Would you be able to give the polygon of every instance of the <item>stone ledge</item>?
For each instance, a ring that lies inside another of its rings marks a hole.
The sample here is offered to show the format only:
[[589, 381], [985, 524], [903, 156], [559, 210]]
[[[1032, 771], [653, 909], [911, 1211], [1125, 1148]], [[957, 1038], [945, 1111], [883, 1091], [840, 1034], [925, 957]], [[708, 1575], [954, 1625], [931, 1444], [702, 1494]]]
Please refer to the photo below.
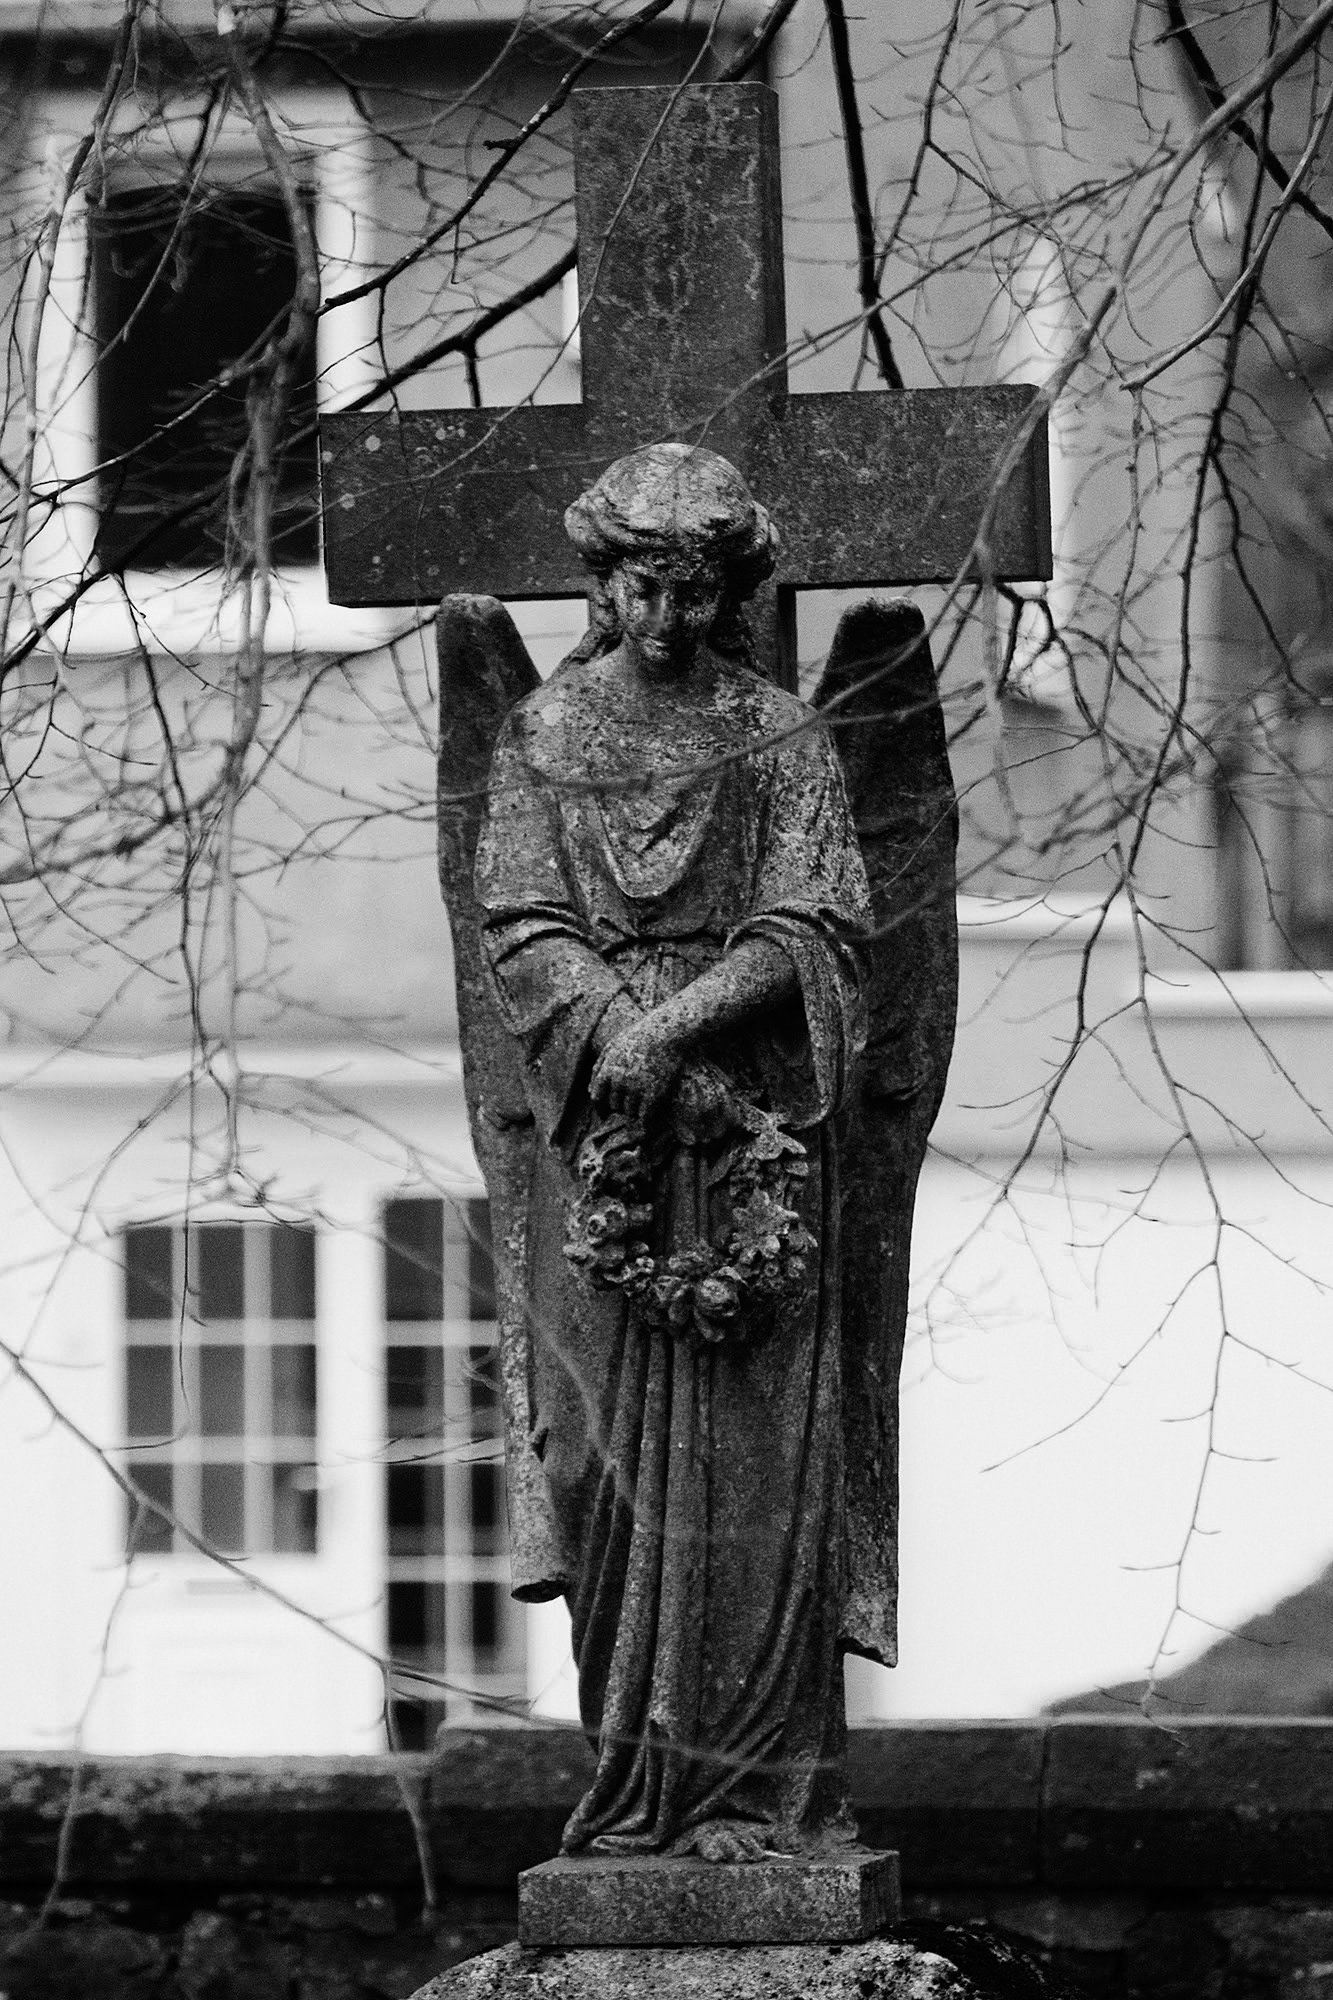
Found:
[[1333, 1889], [1333, 1725], [1321, 1718], [1173, 1722], [1163, 1725], [1069, 1718], [1051, 1724], [1045, 1786], [1040, 1878], [1056, 1887], [1165, 1885], [1180, 1888], [1274, 1888], [1298, 1891]]
[[[1263, 1888], [1293, 1895], [1333, 1887], [1333, 1720], [1192, 1720], [1158, 1728], [1137, 1720], [1061, 1718], [1035, 1722], [906, 1724], [852, 1731], [852, 1789], [866, 1844], [900, 1851], [905, 1886], [925, 1891], [965, 1883], [990, 1888]], [[88, 1758], [78, 1768], [78, 1819], [71, 1847], [70, 1880], [87, 1884], [206, 1883], [219, 1890], [303, 1885], [411, 1892], [419, 1872], [403, 1787], [421, 1799], [440, 1878], [461, 1889], [512, 1889], [518, 1873], [556, 1853], [562, 1825], [591, 1772], [589, 1753], [577, 1730], [548, 1728], [445, 1732], [435, 1756], [289, 1759]], [[76, 1766], [69, 1756], [0, 1756], [0, 1884], [17, 1888], [49, 1881]]]
[[851, 1731], [854, 1804], [863, 1840], [874, 1847], [898, 1850], [903, 1858], [905, 1880], [934, 1885], [956, 1880], [999, 1885], [1035, 1882], [1039, 1866], [1042, 1773], [1046, 1757], [1047, 1726], [1042, 1723], [1022, 1721], [960, 1724], [921, 1723]]
[[222, 1889], [299, 1885], [393, 1888], [419, 1881], [415, 1844], [405, 1802], [405, 1787], [425, 1797], [431, 1761], [426, 1756], [265, 1759], [161, 1757], [85, 1758], [0, 1756], [0, 1884], [48, 1881], [54, 1868], [57, 1839], [72, 1797], [78, 1810], [70, 1857], [69, 1879], [103, 1885], [208, 1883]]

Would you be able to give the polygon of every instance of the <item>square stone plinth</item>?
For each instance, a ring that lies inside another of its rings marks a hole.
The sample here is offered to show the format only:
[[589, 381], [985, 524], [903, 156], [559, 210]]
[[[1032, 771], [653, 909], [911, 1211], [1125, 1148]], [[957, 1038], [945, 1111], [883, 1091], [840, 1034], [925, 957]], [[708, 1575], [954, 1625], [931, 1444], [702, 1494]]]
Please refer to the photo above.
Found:
[[871, 1938], [897, 1923], [901, 1909], [898, 1858], [895, 1853], [856, 1851], [830, 1859], [783, 1858], [740, 1864], [654, 1857], [561, 1857], [519, 1875], [520, 1944], [529, 1949], [825, 1943], [853, 1942]]

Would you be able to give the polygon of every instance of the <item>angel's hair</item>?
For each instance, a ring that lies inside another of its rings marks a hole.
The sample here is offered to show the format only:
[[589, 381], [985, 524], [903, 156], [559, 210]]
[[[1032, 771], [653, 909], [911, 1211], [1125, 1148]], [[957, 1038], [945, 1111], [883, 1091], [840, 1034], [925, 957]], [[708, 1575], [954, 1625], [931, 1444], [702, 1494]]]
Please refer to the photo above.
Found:
[[754, 669], [756, 663], [744, 605], [775, 566], [780, 539], [765, 509], [752, 497], [741, 474], [723, 457], [702, 447], [670, 443], [646, 447], [615, 461], [565, 513], [565, 529], [591, 573], [589, 631], [569, 659], [586, 662], [614, 648], [622, 636], [610, 589], [611, 574], [623, 560], [646, 557], [686, 571], [712, 564], [722, 580], [722, 602], [707, 639], [714, 651]]

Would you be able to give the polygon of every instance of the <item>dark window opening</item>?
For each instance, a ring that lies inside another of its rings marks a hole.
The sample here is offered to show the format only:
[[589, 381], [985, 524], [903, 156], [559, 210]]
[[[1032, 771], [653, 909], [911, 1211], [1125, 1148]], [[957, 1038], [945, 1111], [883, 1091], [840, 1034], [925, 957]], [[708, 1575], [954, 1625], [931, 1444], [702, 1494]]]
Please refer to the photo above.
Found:
[[396, 1654], [421, 1651], [433, 1641], [441, 1644], [444, 1633], [444, 1591], [442, 1586], [433, 1586], [417, 1581], [390, 1582], [388, 1589], [388, 1640], [390, 1651]]
[[470, 1410], [475, 1421], [474, 1428], [480, 1436], [498, 1430], [500, 1411], [499, 1361], [497, 1348], [493, 1345], [488, 1347], [470, 1346], [467, 1351], [467, 1385]]
[[[92, 295], [98, 351], [97, 384], [100, 524], [96, 551], [105, 568], [217, 565], [225, 555], [226, 479], [247, 434], [245, 379], [210, 390], [208, 385], [282, 329], [296, 284], [296, 262], [287, 215], [277, 193], [216, 187], [191, 190], [174, 185], [111, 190], [91, 218]], [[279, 563], [310, 563], [317, 559], [314, 347], [301, 358], [286, 415], [273, 521], [273, 555]]]
[[474, 1547], [479, 1555], [504, 1553], [506, 1546], [503, 1467], [498, 1464], [474, 1463], [468, 1467], [469, 1481], [469, 1507]]
[[392, 1464], [387, 1468], [387, 1519], [390, 1556], [444, 1556], [444, 1488], [443, 1469], [440, 1465]]
[[198, 1351], [199, 1383], [198, 1428], [202, 1436], [212, 1438], [243, 1437], [246, 1431], [245, 1396], [245, 1349], [239, 1345], [205, 1344]]
[[441, 1700], [430, 1701], [399, 1697], [391, 1702], [392, 1724], [392, 1738], [402, 1752], [426, 1752], [433, 1747], [437, 1730], [446, 1720], [446, 1704]]
[[434, 1198], [406, 1198], [388, 1202], [385, 1213], [385, 1317], [392, 1322], [436, 1322], [443, 1318], [442, 1203]]
[[318, 1546], [318, 1502], [314, 1468], [307, 1464], [276, 1464], [271, 1469], [272, 1549], [278, 1554], [315, 1554]]
[[496, 1318], [493, 1251], [489, 1202], [471, 1199], [466, 1205], [466, 1224], [468, 1232], [468, 1245], [470, 1316], [473, 1321], [487, 1321]]
[[[173, 1530], [171, 1522], [147, 1506], [131, 1501], [128, 1543], [131, 1552], [138, 1554], [159, 1554], [169, 1552], [172, 1546]], [[169, 1463], [136, 1463], [132, 1468], [132, 1477], [146, 1498], [174, 1512], [173, 1469]]]
[[149, 1346], [129, 1345], [126, 1356], [126, 1386], [127, 1436], [134, 1439], [169, 1439], [174, 1427], [175, 1354], [171, 1346], [157, 1345]]
[[443, 1358], [440, 1349], [420, 1346], [395, 1346], [387, 1349], [387, 1363], [388, 1433], [391, 1439], [433, 1438], [438, 1444], [442, 1438], [444, 1422]]
[[173, 1240], [175, 1233], [169, 1226], [148, 1225], [130, 1228], [125, 1234], [124, 1287], [124, 1311], [127, 1320], [170, 1320], [179, 1309], [173, 1288]]
[[498, 1585], [482, 1580], [471, 1585], [471, 1619], [473, 1648], [479, 1656], [493, 1654], [498, 1645], [500, 1628], [500, 1598]]
[[1322, 969], [1333, 967], [1333, 694], [1308, 706], [1292, 718], [1289, 731], [1290, 787], [1289, 826], [1291, 905], [1288, 927], [1294, 963]]
[[315, 1315], [315, 1231], [308, 1225], [273, 1224], [269, 1229], [270, 1283], [270, 1310], [272, 1318], [311, 1321]]
[[245, 1315], [242, 1224], [210, 1223], [198, 1226], [195, 1235], [195, 1268], [191, 1275], [197, 1294], [199, 1315], [205, 1321], [242, 1319]]
[[1278, 719], [1257, 723], [1252, 738], [1228, 746], [1219, 759], [1213, 783], [1219, 965], [1223, 968], [1333, 968], [1333, 696], [1306, 700]]
[[316, 1435], [316, 1350], [313, 1344], [275, 1345], [271, 1350], [272, 1431], [275, 1437], [313, 1439]]
[[246, 1541], [244, 1496], [245, 1467], [239, 1464], [223, 1463], [205, 1463], [200, 1468], [200, 1512], [198, 1529], [205, 1539], [221, 1553], [235, 1555], [244, 1554]]

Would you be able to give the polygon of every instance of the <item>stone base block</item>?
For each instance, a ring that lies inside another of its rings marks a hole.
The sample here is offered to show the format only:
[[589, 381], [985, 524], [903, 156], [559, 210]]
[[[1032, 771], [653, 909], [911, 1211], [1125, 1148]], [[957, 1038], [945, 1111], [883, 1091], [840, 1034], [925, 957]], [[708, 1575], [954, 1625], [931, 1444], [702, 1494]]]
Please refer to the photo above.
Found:
[[997, 2000], [1001, 1992], [1014, 1992], [1012, 1985], [978, 1986], [949, 1959], [888, 1937], [848, 1944], [681, 1949], [582, 1950], [567, 1952], [529, 1952], [517, 1943], [458, 1964], [420, 1989], [412, 2000]]
[[691, 1858], [581, 1856], [559, 1858], [519, 1875], [519, 1929], [522, 1946], [538, 1950], [635, 1946], [650, 1947], [839, 1943], [868, 1939], [898, 1923], [901, 1907], [897, 1854], [854, 1849], [833, 1859], [781, 1858], [742, 1864], [711, 1863]]

